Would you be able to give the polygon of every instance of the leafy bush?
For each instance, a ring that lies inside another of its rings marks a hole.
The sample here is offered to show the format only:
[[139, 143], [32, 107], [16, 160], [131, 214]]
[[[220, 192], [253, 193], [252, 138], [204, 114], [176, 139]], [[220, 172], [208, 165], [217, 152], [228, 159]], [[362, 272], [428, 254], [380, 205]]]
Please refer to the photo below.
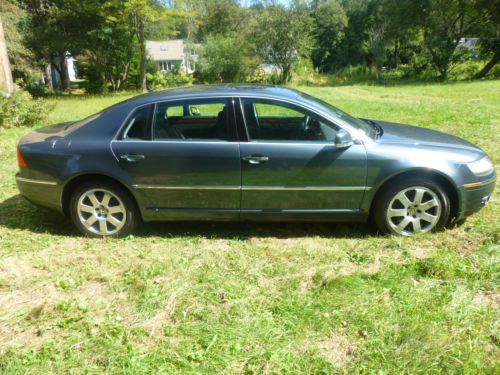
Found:
[[19, 90], [8, 96], [0, 92], [0, 128], [9, 128], [25, 126], [28, 127], [32, 127], [40, 124], [47, 118], [50, 108], [40, 99], [33, 99], [31, 95], [25, 91]]
[[89, 94], [103, 94], [108, 92], [108, 85], [104, 78], [104, 74], [101, 72], [99, 67], [84, 63], [79, 66], [79, 70], [82, 75], [86, 77], [86, 81], [83, 82], [79, 85], [86, 90], [84, 91]]
[[45, 97], [49, 95], [50, 94], [50, 90], [43, 84], [33, 79], [32, 79], [28, 81], [28, 82], [24, 87], [25, 90], [28, 91], [31, 96], [36, 98], [41, 97]]
[[197, 72], [197, 79], [203, 83], [223, 83], [246, 82], [248, 78], [253, 76], [256, 69], [260, 64], [256, 56], [250, 51], [250, 47], [247, 42], [235, 35], [224, 36], [220, 35], [208, 37], [204, 46], [199, 51], [199, 59], [196, 66]]
[[155, 73], [147, 73], [146, 76], [148, 87], [152, 89], [157, 89], [169, 87], [185, 86], [193, 83], [193, 77], [182, 70], [178, 72], [162, 72], [158, 71]]

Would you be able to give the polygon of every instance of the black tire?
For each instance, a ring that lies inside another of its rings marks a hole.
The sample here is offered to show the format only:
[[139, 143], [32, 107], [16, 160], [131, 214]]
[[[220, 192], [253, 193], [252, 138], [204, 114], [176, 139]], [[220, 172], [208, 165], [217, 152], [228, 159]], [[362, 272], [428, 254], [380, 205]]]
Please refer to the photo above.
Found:
[[[72, 219], [76, 227], [86, 236], [95, 238], [122, 237], [126, 236], [133, 231], [140, 221], [136, 206], [128, 192], [118, 185], [105, 181], [100, 181], [96, 180], [87, 182], [76, 188], [71, 195], [69, 211]], [[97, 209], [90, 198], [91, 192], [99, 205]], [[105, 200], [105, 195], [110, 197], [106, 204], [102, 204]], [[93, 225], [89, 225], [94, 219], [96, 220]], [[103, 226], [106, 228], [105, 234], [102, 230]], [[94, 209], [94, 213], [91, 213], [91, 209]], [[89, 211], [82, 211], [83, 208]], [[105, 224], [101, 224], [104, 220]]]
[[[376, 195], [372, 213], [372, 220], [380, 231], [385, 234], [394, 234], [406, 236], [417, 234], [423, 232], [434, 232], [442, 230], [449, 221], [450, 213], [450, 201], [448, 196], [442, 186], [433, 180], [426, 178], [409, 178], [403, 180], [395, 181], [394, 184], [386, 185], [380, 193]], [[402, 203], [404, 197], [401, 194], [405, 195], [411, 205], [407, 207]], [[417, 194], [422, 194], [423, 190], [424, 192], [420, 199], [418, 199]], [[435, 201], [439, 203], [434, 206], [430, 207]], [[416, 204], [419, 200], [422, 203]], [[428, 217], [432, 219], [427, 221]]]

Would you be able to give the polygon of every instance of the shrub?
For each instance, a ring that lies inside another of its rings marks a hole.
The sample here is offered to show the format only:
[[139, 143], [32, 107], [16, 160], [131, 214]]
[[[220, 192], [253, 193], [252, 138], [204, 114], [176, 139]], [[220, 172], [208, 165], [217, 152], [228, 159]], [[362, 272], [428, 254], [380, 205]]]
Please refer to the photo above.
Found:
[[175, 72], [162, 72], [158, 71], [155, 73], [147, 73], [146, 76], [148, 87], [152, 89], [157, 89], [169, 87], [185, 86], [186, 85], [192, 84], [193, 80], [192, 76], [186, 73], [182, 70]]
[[49, 91], [48, 87], [34, 79], [29, 79], [25, 86], [23, 88], [27, 91], [28, 91], [31, 96], [35, 98], [48, 96], [50, 93], [50, 89]]
[[11, 128], [24, 126], [31, 127], [41, 124], [47, 117], [50, 109], [42, 99], [33, 99], [29, 93], [21, 90], [16, 90], [10, 97], [0, 92], [0, 128]]
[[199, 59], [196, 66], [197, 70], [197, 79], [203, 83], [224, 83], [245, 82], [249, 77], [253, 77], [256, 69], [260, 64], [260, 60], [253, 54], [248, 43], [237, 35], [221, 36], [223, 35], [209, 36], [204, 46], [199, 49]]

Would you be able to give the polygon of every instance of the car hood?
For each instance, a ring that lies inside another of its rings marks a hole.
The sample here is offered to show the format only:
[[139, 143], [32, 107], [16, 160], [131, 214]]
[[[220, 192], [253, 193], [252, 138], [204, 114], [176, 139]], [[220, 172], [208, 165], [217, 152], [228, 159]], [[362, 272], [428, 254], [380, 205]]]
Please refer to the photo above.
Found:
[[429, 129], [415, 126], [393, 123], [374, 120], [370, 120], [381, 126], [383, 131], [382, 136], [376, 141], [383, 144], [387, 143], [407, 145], [414, 145], [436, 147], [444, 148], [465, 149], [471, 151], [479, 151], [484, 152], [480, 148], [465, 140], [456, 136]]

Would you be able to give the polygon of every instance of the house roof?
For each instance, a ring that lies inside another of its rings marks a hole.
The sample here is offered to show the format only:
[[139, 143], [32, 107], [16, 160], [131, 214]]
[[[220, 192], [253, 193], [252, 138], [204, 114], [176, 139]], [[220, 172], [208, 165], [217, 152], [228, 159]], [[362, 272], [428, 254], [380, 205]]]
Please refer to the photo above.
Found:
[[177, 39], [179, 40], [157, 41], [146, 41], [146, 48], [149, 56], [152, 60], [157, 61], [183, 60], [184, 56], [184, 44], [183, 40]]

